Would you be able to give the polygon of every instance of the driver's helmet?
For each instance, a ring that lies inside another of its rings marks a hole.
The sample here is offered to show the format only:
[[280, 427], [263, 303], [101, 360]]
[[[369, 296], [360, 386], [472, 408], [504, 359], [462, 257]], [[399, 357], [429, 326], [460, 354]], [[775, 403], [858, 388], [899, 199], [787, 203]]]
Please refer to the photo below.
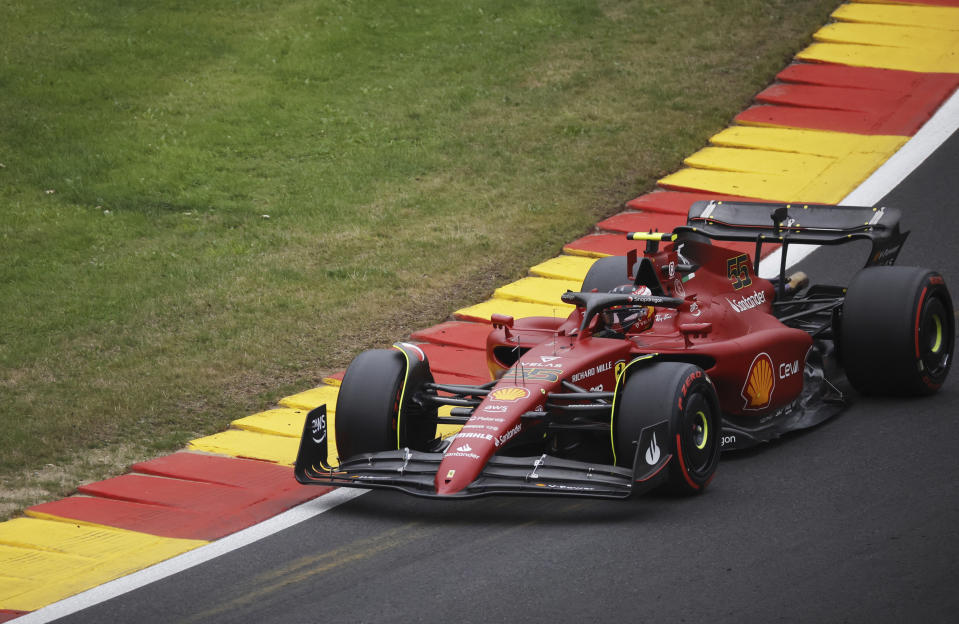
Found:
[[[607, 308], [602, 312], [606, 328], [621, 334], [641, 332], [651, 328], [655, 315], [653, 306], [624, 305]], [[610, 293], [637, 295], [652, 295], [651, 290], [647, 286], [627, 284], [612, 289]]]

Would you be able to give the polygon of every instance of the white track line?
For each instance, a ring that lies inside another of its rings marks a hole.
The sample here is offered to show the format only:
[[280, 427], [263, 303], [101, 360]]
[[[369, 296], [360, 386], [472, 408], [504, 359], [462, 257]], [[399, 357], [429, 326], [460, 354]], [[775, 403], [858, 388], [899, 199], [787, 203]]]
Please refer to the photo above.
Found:
[[191, 568], [260, 540], [332, 509], [367, 492], [363, 489], [339, 488], [255, 525], [190, 551], [57, 602], [15, 619], [16, 624], [26, 624], [45, 623], [74, 613]]
[[[368, 491], [340, 488], [263, 522], [196, 549], [47, 606], [16, 619], [16, 624], [32, 624], [49, 622], [129, 592], [243, 547], [332, 509]], [[902, 149], [892, 157], [840, 203], [847, 205], [860, 205], [871, 206], [894, 188], [959, 128], [959, 91], [957, 91]], [[779, 250], [761, 262], [760, 273], [764, 275], [776, 275], [779, 267]], [[797, 245], [789, 248], [789, 265], [793, 264], [813, 251], [817, 246]], [[794, 259], [793, 252], [801, 252], [800, 247], [809, 249]]]
[[[872, 207], [896, 187], [954, 133], [959, 129], [959, 90], [957, 90], [906, 144], [859, 186], [841, 201], [839, 205]], [[778, 276], [781, 253], [778, 249], [760, 262], [759, 274], [764, 277]], [[790, 245], [788, 251], [787, 266], [792, 266], [817, 249], [817, 245]]]

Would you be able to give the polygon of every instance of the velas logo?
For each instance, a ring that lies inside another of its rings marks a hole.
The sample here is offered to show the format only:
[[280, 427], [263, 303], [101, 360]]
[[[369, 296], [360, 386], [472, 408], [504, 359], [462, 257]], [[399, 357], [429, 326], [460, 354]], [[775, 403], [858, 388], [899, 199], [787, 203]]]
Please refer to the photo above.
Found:
[[745, 401], [744, 410], [762, 410], [770, 405], [775, 387], [774, 367], [771, 357], [764, 352], [757, 355], [750, 366], [741, 394]]
[[530, 393], [528, 389], [520, 387], [503, 387], [505, 388], [500, 388], [490, 393], [489, 397], [495, 400], [512, 402], [520, 399], [529, 397]]

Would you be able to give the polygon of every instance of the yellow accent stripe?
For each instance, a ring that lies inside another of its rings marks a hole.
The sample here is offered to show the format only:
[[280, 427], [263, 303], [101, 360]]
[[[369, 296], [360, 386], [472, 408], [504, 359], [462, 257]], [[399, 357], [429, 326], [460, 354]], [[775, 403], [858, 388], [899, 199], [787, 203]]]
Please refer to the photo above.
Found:
[[[445, 439], [457, 433], [462, 429], [462, 425], [454, 424], [440, 424], [437, 428], [437, 437]], [[452, 407], [450, 406], [441, 406], [438, 410], [438, 416], [442, 418], [450, 416]]]
[[708, 441], [709, 430], [708, 425], [708, 421], [706, 418], [704, 413], [700, 411], [696, 413], [700, 418], [701, 423], [703, 428], [703, 432], [702, 443], [696, 445], [697, 450], [702, 450], [706, 445]]
[[405, 373], [403, 377], [398, 408], [397, 410], [396, 445], [397, 450], [402, 448], [401, 442], [402, 422], [402, 414], [406, 391], [407, 384], [411, 367], [409, 355], [405, 350], [394, 344], [393, 348], [401, 352], [405, 360], [406, 364]]
[[628, 234], [627, 238], [630, 240], [639, 241], [675, 241], [679, 235], [666, 233], [638, 232], [633, 232]]
[[658, 353], [644, 355], [636, 358], [627, 363], [618, 373], [616, 378], [614, 394], [610, 414], [610, 439], [614, 465], [616, 464], [615, 435], [614, 421], [616, 412], [616, 405], [620, 393], [620, 389], [629, 367], [639, 362], [647, 360], [656, 357]]
[[933, 317], [936, 327], [936, 339], [934, 344], [931, 350], [934, 353], [938, 353], [942, 345], [943, 332], [942, 329], [942, 324], [941, 320], [938, 315], [934, 315]]

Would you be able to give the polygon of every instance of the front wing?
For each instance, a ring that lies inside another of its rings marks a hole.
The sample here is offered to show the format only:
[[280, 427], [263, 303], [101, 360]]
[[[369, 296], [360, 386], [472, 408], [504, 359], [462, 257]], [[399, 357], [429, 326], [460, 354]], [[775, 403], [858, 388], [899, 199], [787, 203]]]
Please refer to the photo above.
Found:
[[[537, 457], [511, 457], [494, 455], [476, 480], [455, 495], [438, 495], [435, 491], [435, 478], [444, 454], [403, 449], [358, 455], [341, 461], [336, 467], [328, 463], [326, 405], [321, 405], [307, 415], [295, 464], [295, 477], [299, 483], [315, 485], [393, 489], [417, 496], [439, 498], [465, 498], [496, 494], [541, 494], [611, 498], [625, 498], [634, 493], [643, 493], [659, 485], [665, 476], [672, 455], [659, 448], [656, 442], [669, 440], [669, 424], [664, 421], [643, 429], [639, 439], [633, 469], [564, 459], [543, 454]], [[653, 448], [656, 453], [646, 453]]]

